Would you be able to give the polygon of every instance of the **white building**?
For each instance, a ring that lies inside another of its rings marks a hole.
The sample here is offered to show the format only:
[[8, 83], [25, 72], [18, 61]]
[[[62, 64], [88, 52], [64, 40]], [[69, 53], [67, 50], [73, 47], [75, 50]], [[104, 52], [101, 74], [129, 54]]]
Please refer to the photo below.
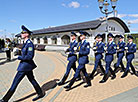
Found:
[[[89, 21], [80, 23], [66, 25], [62, 26], [52, 27], [44, 29], [34, 30], [32, 35], [31, 38], [34, 43], [35, 44], [39, 44], [46, 45], [46, 50], [62, 50], [69, 44], [71, 39], [70, 40], [71, 31], [78, 32], [79, 30], [83, 30], [89, 33], [90, 35], [90, 37], [87, 37], [87, 41], [89, 41], [92, 47], [93, 41], [94, 43], [94, 38], [98, 33], [103, 34], [105, 34], [106, 28], [106, 22], [107, 21], [98, 19], [98, 20]], [[125, 35], [123, 34], [128, 33], [130, 32], [126, 24], [120, 19], [116, 17], [111, 17], [109, 18], [108, 19], [108, 31], [113, 34], [116, 35], [120, 34]], [[19, 35], [21, 34], [17, 34], [16, 36], [18, 39], [18, 41], [21, 45], [23, 42]]]

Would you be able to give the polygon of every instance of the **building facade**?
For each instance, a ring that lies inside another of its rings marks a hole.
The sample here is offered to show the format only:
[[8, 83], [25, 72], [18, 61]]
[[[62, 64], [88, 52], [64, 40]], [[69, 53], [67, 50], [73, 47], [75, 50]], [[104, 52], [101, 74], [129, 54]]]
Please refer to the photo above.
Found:
[[[114, 34], [112, 35], [117, 35], [121, 34], [123, 35], [130, 32], [126, 24], [120, 19], [116, 17], [109, 17], [107, 23], [108, 21], [108, 29], [107, 26], [107, 24], [105, 20], [103, 19], [101, 19], [90, 21], [80, 23], [65, 25], [63, 26], [51, 27], [44, 29], [34, 30], [32, 35], [31, 38], [34, 43], [35, 44], [39, 44], [46, 45], [46, 50], [62, 50], [70, 43], [71, 39], [71, 31], [78, 32], [79, 30], [83, 30], [89, 33], [90, 35], [91, 36], [87, 37], [87, 41], [90, 42], [91, 46], [93, 46], [94, 38], [97, 34], [105, 34], [106, 29], [107, 29], [109, 30], [107, 31]], [[17, 34], [16, 36], [18, 40], [18, 43], [21, 44], [23, 43], [23, 41], [20, 36], [20, 34]]]

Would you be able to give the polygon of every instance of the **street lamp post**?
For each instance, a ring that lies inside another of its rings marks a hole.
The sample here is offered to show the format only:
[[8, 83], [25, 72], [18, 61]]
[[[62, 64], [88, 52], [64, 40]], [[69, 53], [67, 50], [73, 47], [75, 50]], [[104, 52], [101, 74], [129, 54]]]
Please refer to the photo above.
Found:
[[[107, 45], [107, 41], [108, 27], [108, 23], [107, 19], [108, 15], [114, 12], [116, 7], [116, 4], [117, 0], [110, 0], [111, 4], [113, 10], [111, 11], [108, 10], [108, 6], [109, 6], [108, 0], [98, 0], [99, 4], [100, 11], [104, 14], [105, 14], [106, 18], [106, 28], [105, 33], [106, 31], [105, 38], [105, 42]], [[104, 11], [103, 9], [104, 7]]]

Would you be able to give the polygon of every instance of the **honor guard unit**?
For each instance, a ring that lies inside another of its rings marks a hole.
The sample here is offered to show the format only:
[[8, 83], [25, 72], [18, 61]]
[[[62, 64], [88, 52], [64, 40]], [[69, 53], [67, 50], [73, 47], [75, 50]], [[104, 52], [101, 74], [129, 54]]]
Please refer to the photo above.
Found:
[[[63, 86], [65, 87], [63, 88], [70, 89], [78, 77], [79, 81], [81, 79], [80, 74], [81, 70], [84, 75], [86, 79], [86, 83], [88, 83], [83, 87], [88, 87], [92, 85], [90, 79], [93, 79], [98, 66], [100, 67], [101, 71], [104, 75], [102, 81], [101, 79], [100, 83], [103, 83], [107, 81], [109, 74], [110, 71], [111, 75], [111, 79], [116, 79], [116, 75], [115, 73], [118, 69], [120, 65], [124, 74], [120, 77], [122, 78], [126, 77], [129, 71], [129, 67], [131, 67], [131, 69], [134, 75], [138, 76], [137, 72], [132, 64], [132, 60], [135, 58], [134, 53], [136, 53], [136, 45], [133, 41], [133, 37], [129, 35], [127, 36], [128, 40], [127, 46], [124, 41], [124, 37], [121, 35], [119, 35], [119, 41], [117, 45], [115, 43], [113, 34], [111, 33], [108, 34], [108, 42], [106, 46], [103, 42], [103, 35], [99, 34], [95, 37], [95, 42], [93, 46], [93, 50], [95, 54], [95, 64], [92, 72], [89, 78], [89, 76], [86, 70], [86, 66], [89, 62], [89, 60], [88, 56], [90, 52], [90, 43], [86, 41], [86, 36], [90, 35], [87, 32], [83, 31], [79, 31], [80, 36], [79, 37], [80, 41], [79, 44], [76, 40], [77, 36], [75, 32], [71, 32], [71, 44], [70, 42], [68, 49], [64, 52], [68, 53], [68, 57], [67, 60], [69, 61], [64, 75], [60, 82], [58, 84], [59, 86], [65, 84], [66, 79], [67, 79], [71, 69], [72, 67], [75, 73], [73, 77], [67, 86]], [[35, 54], [34, 49], [34, 45], [30, 39], [29, 40], [29, 36], [33, 33], [24, 26], [22, 26], [22, 29], [21, 36], [24, 40], [24, 43], [22, 48], [21, 51], [19, 49], [15, 49], [14, 54], [16, 56], [18, 56], [18, 60], [20, 60], [19, 66], [18, 66], [16, 75], [10, 88], [5, 95], [0, 101], [1, 102], [8, 102], [14, 93], [18, 85], [26, 75], [28, 79], [31, 83], [36, 91], [37, 95], [33, 100], [34, 101], [45, 96], [45, 93], [44, 93], [35, 79], [33, 74], [33, 70], [37, 67], [33, 60], [34, 54]], [[114, 58], [114, 54], [116, 54], [117, 52], [117, 62], [118, 63], [114, 64], [115, 69], [113, 70], [111, 67], [111, 63], [113, 62]], [[124, 56], [126, 51], [126, 58], [127, 62], [126, 69], [124, 66], [122, 61]], [[101, 61], [103, 58], [103, 53], [105, 53], [105, 71], [102, 65]], [[78, 60], [78, 65], [76, 69], [76, 63]], [[78, 58], [77, 56], [78, 53]]]
[[[72, 40], [70, 44], [69, 43], [69, 47], [65, 52], [65, 53], [69, 53], [68, 56], [67, 60], [69, 61], [68, 65], [67, 66], [66, 72], [63, 77], [62, 79], [58, 84], [59, 86], [64, 84], [70, 72], [70, 71], [72, 67], [75, 73], [76, 71], [76, 67], [77, 55], [75, 53], [75, 48], [76, 48], [78, 44], [76, 40], [76, 35], [77, 37], [76, 33], [72, 32], [71, 33], [71, 40]], [[80, 74], [78, 77], [80, 81]]]
[[29, 38], [29, 36], [30, 36], [32, 32], [28, 30], [25, 26], [22, 26], [22, 29], [21, 36], [24, 40], [24, 43], [21, 51], [21, 55], [18, 56], [18, 60], [20, 60], [20, 63], [18, 67], [16, 75], [10, 88], [5, 95], [0, 101], [1, 102], [8, 102], [10, 98], [11, 98], [15, 91], [18, 85], [25, 76], [27, 76], [28, 79], [33, 86], [36, 91], [37, 95], [33, 100], [34, 101], [35, 101], [40, 98], [44, 97], [45, 93], [44, 93], [35, 79], [33, 73], [33, 69], [37, 67], [33, 60], [34, 54], [34, 46], [32, 42]]
[[95, 63], [94, 68], [91, 74], [90, 73], [90, 78], [93, 79], [94, 77], [94, 73], [95, 75], [96, 70], [98, 67], [99, 65], [100, 67], [100, 68], [103, 74], [105, 74], [104, 68], [103, 67], [101, 61], [103, 57], [104, 49], [105, 45], [102, 41], [102, 36], [103, 35], [99, 34], [95, 37], [96, 41], [96, 42], [93, 47], [93, 50], [95, 54]]
[[116, 77], [115, 72], [112, 70], [111, 65], [112, 62], [114, 57], [113, 55], [116, 53], [116, 45], [114, 41], [113, 40], [114, 36], [110, 33], [108, 35], [108, 43], [105, 49], [105, 54], [106, 52], [105, 56], [105, 60], [106, 66], [105, 67], [106, 71], [105, 69], [105, 74], [103, 78], [100, 82], [101, 83], [103, 83], [107, 81], [108, 77], [109, 70], [111, 72], [112, 78], [110, 79], [115, 79]]
[[89, 41], [88, 43], [85, 39], [88, 34], [87, 32], [82, 31], [78, 32], [81, 34], [80, 37], [81, 42], [79, 44], [77, 48], [77, 52], [79, 52], [79, 57], [78, 62], [79, 64], [77, 68], [73, 78], [71, 79], [70, 83], [66, 86], [63, 88], [70, 89], [71, 87], [74, 83], [76, 79], [80, 74], [80, 71], [82, 71], [86, 79], [87, 85], [83, 86], [86, 87], [91, 86], [91, 84], [88, 74], [87, 75], [85, 64], [88, 64], [89, 63], [88, 56], [89, 52], [90, 54], [90, 46]]
[[118, 57], [117, 62], [114, 66], [115, 68], [114, 72], [116, 72], [119, 67], [120, 64], [121, 66], [121, 72], [124, 72], [125, 70], [125, 68], [122, 60], [125, 54], [124, 52], [125, 50], [126, 43], [124, 41], [124, 37], [121, 35], [119, 35], [119, 41], [117, 45], [117, 59]]
[[136, 45], [137, 44], [133, 43], [133, 37], [129, 35], [126, 37], [128, 38], [128, 42], [125, 48], [126, 50], [126, 55], [127, 65], [125, 70], [122, 76], [120, 77], [122, 78], [126, 77], [129, 71], [129, 68], [130, 66], [133, 73], [134, 74], [137, 76], [138, 76], [137, 72], [135, 70], [134, 66], [132, 64], [132, 60], [133, 60], [135, 56], [134, 53], [136, 53]]

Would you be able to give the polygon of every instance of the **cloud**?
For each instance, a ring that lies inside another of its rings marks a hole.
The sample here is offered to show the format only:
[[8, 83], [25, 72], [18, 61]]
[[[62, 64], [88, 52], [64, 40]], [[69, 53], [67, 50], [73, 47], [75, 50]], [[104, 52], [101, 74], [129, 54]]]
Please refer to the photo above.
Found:
[[62, 3], [62, 6], [66, 7], [68, 6], [64, 3]]
[[85, 8], [89, 8], [89, 5], [84, 5], [81, 7]]
[[122, 18], [127, 16], [127, 14], [118, 14], [117, 17]]
[[129, 22], [131, 24], [138, 24], [138, 19], [133, 19], [135, 20], [130, 20], [126, 21]]
[[14, 23], [18, 22], [15, 20], [10, 20], [10, 22]]
[[138, 15], [138, 14], [130, 14], [127, 16], [132, 17], [136, 17], [137, 19]]
[[0, 28], [0, 32], [4, 32], [6, 30], [1, 30]]
[[130, 30], [134, 32], [138, 32], [138, 28], [130, 28]]
[[61, 5], [64, 7], [75, 8], [79, 8], [80, 7], [80, 3], [78, 2], [72, 1], [72, 2], [68, 4], [62, 3]]
[[75, 8], [79, 8], [80, 7], [80, 3], [72, 1], [72, 2], [68, 4], [68, 7], [73, 8], [71, 7]]

